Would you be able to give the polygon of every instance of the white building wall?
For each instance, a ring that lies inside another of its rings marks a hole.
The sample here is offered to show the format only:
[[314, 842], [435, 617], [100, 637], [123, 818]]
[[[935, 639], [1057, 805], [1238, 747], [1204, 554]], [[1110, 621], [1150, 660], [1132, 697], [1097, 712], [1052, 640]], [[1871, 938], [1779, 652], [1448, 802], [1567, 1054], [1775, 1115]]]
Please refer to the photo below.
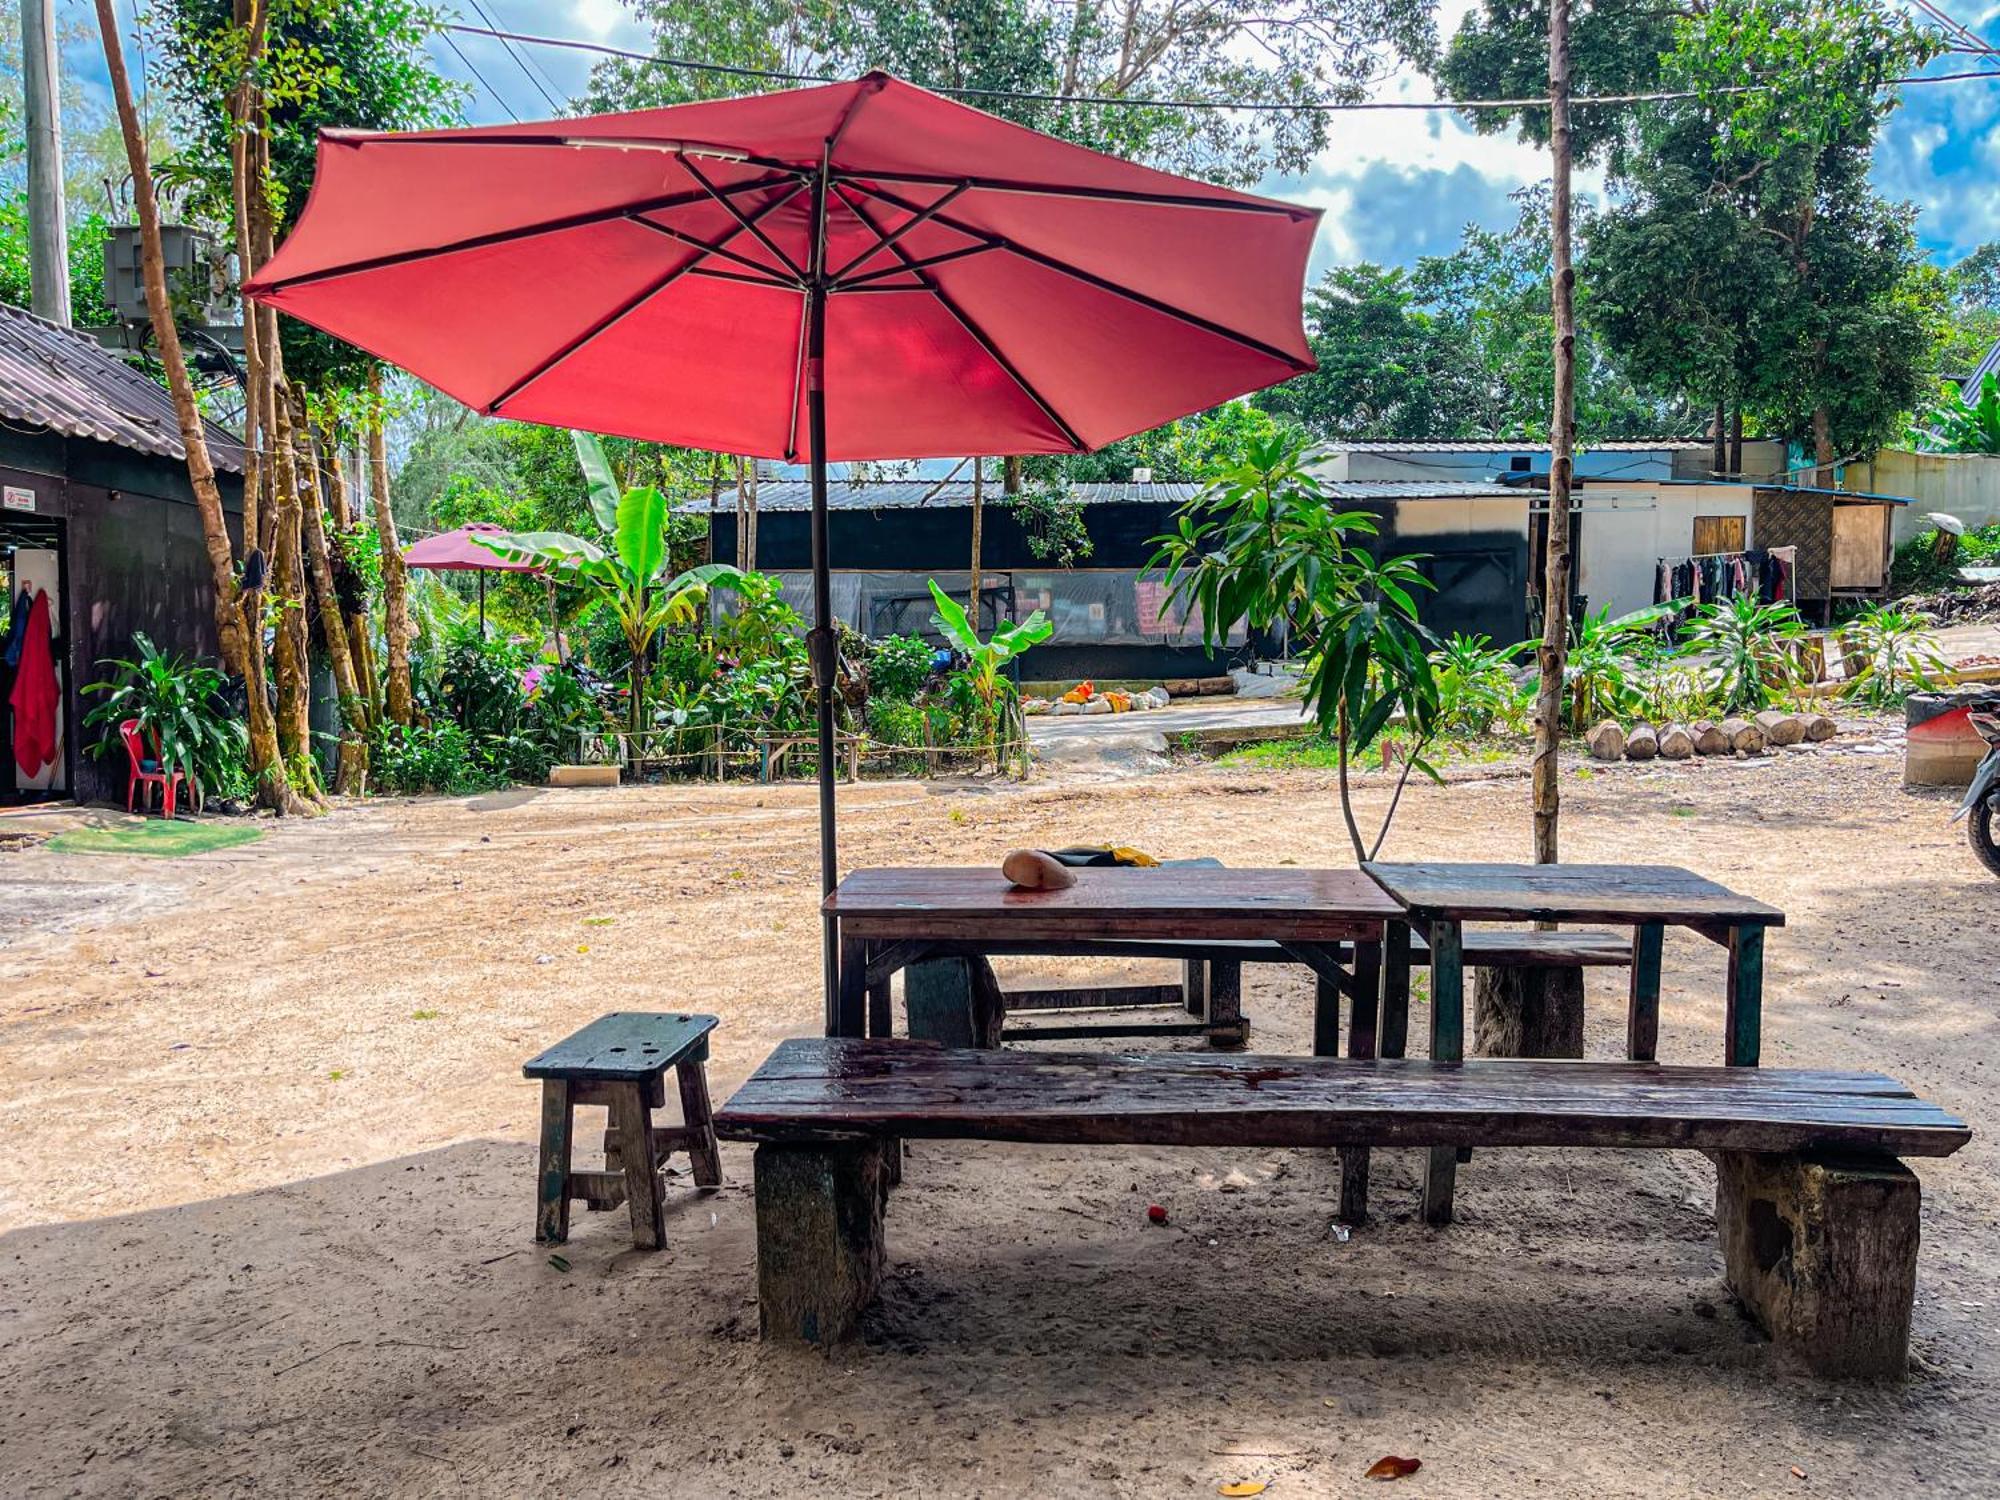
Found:
[[1754, 547], [1754, 491], [1750, 485], [1726, 484], [1682, 485], [1620, 484], [1616, 489], [1591, 487], [1576, 492], [1581, 519], [1577, 591], [1586, 596], [1592, 612], [1609, 608], [1615, 617], [1653, 603], [1659, 559], [1692, 554], [1694, 523], [1697, 516], [1742, 516], [1745, 520], [1745, 546]]

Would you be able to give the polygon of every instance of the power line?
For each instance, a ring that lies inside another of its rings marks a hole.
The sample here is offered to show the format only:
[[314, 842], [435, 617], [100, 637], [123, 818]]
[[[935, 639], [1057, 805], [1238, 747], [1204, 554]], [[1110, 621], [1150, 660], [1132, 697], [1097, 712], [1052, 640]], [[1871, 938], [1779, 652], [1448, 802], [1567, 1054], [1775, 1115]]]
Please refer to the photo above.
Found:
[[[1083, 106], [1286, 113], [1310, 112], [1427, 111], [1465, 112], [1549, 107], [1547, 97], [1464, 100], [1379, 100], [1289, 103], [1265, 101], [1190, 100], [1143, 97], [1057, 94], [970, 87], [937, 86], [931, 91], [948, 96]], [[846, 81], [839, 78], [661, 56], [569, 38], [550, 37], [447, 22], [443, 30], [560, 49], [576, 50], [653, 66], [795, 84], [826, 84]], [[1581, 107], [1689, 100], [1709, 95], [1761, 92], [1787, 85], [1776, 81], [1725, 86], [1712, 90], [1686, 90], [1574, 97], [1572, 107]], [[1885, 86], [1930, 84], [1981, 79], [2000, 79], [2000, 71], [1984, 70], [1900, 77], [1883, 81]], [[2000, 50], [1982, 48], [1980, 52], [2000, 56]]]
[[476, 31], [476, 28], [468, 28], [453, 24], [447, 26], [439, 32], [445, 43], [476, 80], [500, 106], [513, 122], [520, 123], [521, 117], [506, 100], [477, 69], [450, 34], [454, 30]]
[[[554, 96], [544, 82], [544, 76], [538, 66], [531, 67], [529, 58], [517, 50], [510, 39], [496, 34], [502, 47], [531, 84], [541, 95], [555, 114], [562, 115], [566, 106]], [[474, 10], [487, 24], [490, 29], [498, 25], [480, 0], [471, 0]]]

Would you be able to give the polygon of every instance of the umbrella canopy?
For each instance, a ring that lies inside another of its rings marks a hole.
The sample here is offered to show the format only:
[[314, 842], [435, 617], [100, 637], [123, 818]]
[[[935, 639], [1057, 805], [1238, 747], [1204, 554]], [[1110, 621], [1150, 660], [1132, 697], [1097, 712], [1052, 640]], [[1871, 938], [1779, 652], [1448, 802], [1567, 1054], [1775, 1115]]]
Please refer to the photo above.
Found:
[[493, 536], [507, 535], [507, 528], [491, 523], [473, 522], [456, 529], [424, 538], [404, 550], [404, 561], [408, 567], [437, 571], [478, 571], [535, 572], [539, 565], [527, 562], [508, 561], [472, 538], [482, 534]]
[[[1318, 212], [1166, 174], [1038, 134], [876, 72], [852, 82], [625, 114], [450, 131], [323, 134], [310, 201], [295, 232], [247, 288], [253, 296], [403, 367], [485, 414], [811, 465], [814, 494], [812, 667], [817, 686], [822, 889], [836, 881], [833, 692], [836, 670], [825, 503], [827, 461], [1085, 451], [1314, 368], [1300, 313]], [[857, 1033], [863, 1018], [837, 1003], [832, 918], [824, 933], [829, 1031]]]

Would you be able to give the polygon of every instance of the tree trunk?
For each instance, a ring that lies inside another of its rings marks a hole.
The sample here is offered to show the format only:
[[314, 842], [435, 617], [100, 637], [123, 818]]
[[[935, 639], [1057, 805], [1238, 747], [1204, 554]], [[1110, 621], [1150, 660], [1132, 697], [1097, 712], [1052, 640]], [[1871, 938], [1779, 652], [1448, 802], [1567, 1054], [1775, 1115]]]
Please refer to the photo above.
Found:
[[280, 750], [303, 795], [316, 798], [319, 788], [311, 756], [309, 654], [303, 607], [302, 509], [287, 389], [280, 384], [274, 397], [274, 543], [271, 558], [271, 597], [277, 616], [274, 656], [274, 679], [278, 697], [277, 724]]
[[1551, 0], [1549, 38], [1552, 167], [1552, 296], [1554, 356], [1550, 478], [1542, 640], [1537, 653], [1539, 671], [1532, 778], [1535, 860], [1550, 864], [1559, 858], [1559, 758], [1563, 680], [1567, 643], [1570, 584], [1570, 501], [1574, 444], [1574, 272], [1572, 267], [1569, 0]]
[[736, 534], [735, 565], [740, 570], [746, 570], [748, 538], [748, 524], [745, 497], [745, 465], [749, 461], [739, 457], [735, 460], [736, 522]]
[[1003, 458], [1003, 493], [1010, 496], [1019, 493], [1022, 487], [1023, 479], [1022, 459], [1019, 455]]
[[747, 459], [747, 468], [745, 490], [745, 517], [746, 537], [744, 571], [756, 571], [758, 564], [758, 520], [759, 476], [756, 458]]
[[1744, 431], [1742, 407], [1739, 400], [1732, 409], [1729, 439], [1729, 473], [1732, 478], [1740, 478], [1743, 473], [1743, 453]]
[[[339, 432], [330, 424], [319, 434], [312, 433], [302, 406], [295, 415], [309, 439], [305, 454], [314, 461], [313, 495], [322, 499], [332, 529], [309, 510], [307, 544], [324, 558], [334, 582], [334, 600], [341, 617], [353, 681], [360, 708], [359, 728], [365, 731], [378, 715], [381, 701], [370, 642], [372, 631], [366, 608], [366, 591], [344, 550], [344, 541], [353, 524], [349, 503], [349, 476]], [[360, 600], [362, 609], [346, 609], [348, 599]], [[321, 535], [315, 544], [311, 533], [315, 525]], [[358, 467], [353, 472], [357, 482], [361, 475]]]
[[1836, 456], [1830, 428], [1830, 409], [1822, 403], [1814, 409], [1812, 416], [1812, 430], [1815, 454], [1815, 484], [1822, 486], [1832, 485]]
[[392, 508], [384, 428], [381, 366], [370, 368], [369, 387], [372, 399], [368, 427], [370, 489], [381, 557], [384, 603], [384, 632], [387, 655], [386, 713], [393, 722], [407, 726], [414, 722], [409, 651], [412, 633], [408, 608], [407, 574]]
[[1728, 471], [1727, 436], [1727, 416], [1726, 403], [1718, 398], [1715, 408], [1712, 429], [1711, 470], [1713, 476], [1720, 476]]
[[254, 610], [247, 617], [240, 598], [230, 537], [204, 429], [173, 316], [165, 280], [157, 202], [153, 190], [149, 154], [134, 103], [123, 56], [117, 13], [110, 0], [95, 0], [109, 78], [131, 174], [133, 199], [141, 231], [141, 265], [150, 321], [183, 440], [188, 471], [210, 563], [219, 649], [225, 668], [245, 682], [251, 769], [258, 779], [259, 800], [281, 813], [302, 809], [288, 782], [277, 744], [274, 721], [262, 690], [262, 650]]
[[[338, 750], [334, 790], [339, 795], [357, 796], [365, 791], [368, 766], [366, 739], [367, 707], [362, 685], [357, 679], [353, 650], [335, 582], [318, 485], [314, 485], [310, 494], [302, 497], [302, 537], [337, 696], [342, 728]], [[303, 420], [303, 411], [298, 411], [294, 420]]]

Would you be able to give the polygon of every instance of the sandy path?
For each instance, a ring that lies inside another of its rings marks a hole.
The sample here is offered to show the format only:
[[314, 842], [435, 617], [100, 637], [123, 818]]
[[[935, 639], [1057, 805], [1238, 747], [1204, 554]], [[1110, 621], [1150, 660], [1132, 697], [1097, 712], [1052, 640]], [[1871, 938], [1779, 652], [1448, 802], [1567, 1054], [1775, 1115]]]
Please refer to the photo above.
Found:
[[[1992, 1494], [1999, 1469], [1994, 1010], [2000, 892], [1947, 825], [1948, 801], [1903, 793], [1889, 757], [1788, 755], [1773, 762], [1571, 776], [1564, 848], [1570, 858], [1679, 860], [1785, 907], [1792, 924], [1771, 942], [1765, 1060], [1891, 1070], [1981, 1132], [1958, 1157], [1928, 1165], [1914, 1376], [1901, 1389], [1835, 1388], [1783, 1373], [1722, 1294], [1704, 1161], [1653, 1153], [1484, 1153], [1461, 1172], [1460, 1223], [1441, 1234], [1411, 1220], [1416, 1154], [1377, 1153], [1377, 1224], [1341, 1245], [1326, 1234], [1338, 1173], [1321, 1153], [921, 1147], [890, 1212], [892, 1275], [867, 1341], [827, 1359], [757, 1345], [747, 1150], [726, 1148], [727, 1189], [673, 1202], [666, 1255], [631, 1253], [622, 1216], [580, 1216], [563, 1275], [529, 1240], [534, 1100], [520, 1059], [604, 1009], [682, 1005], [720, 1013], [713, 1082], [721, 1096], [781, 1037], [818, 1026], [810, 790], [658, 789], [381, 804], [278, 830], [261, 844], [164, 866], [29, 852], [1, 857], [0, 1031], [0, 1495], [1211, 1494], [1222, 1479], [1270, 1479], [1270, 1496], [1349, 1494], [1382, 1452], [1416, 1453], [1426, 1466], [1397, 1493], [1428, 1495]], [[1347, 862], [1328, 777], [1193, 770], [1128, 782], [869, 786], [842, 798], [847, 863], [984, 861], [1021, 842], [1102, 840], [1251, 862]], [[1525, 782], [1500, 776], [1412, 792], [1392, 854], [1519, 858], [1527, 847]], [[1711, 947], [1670, 936], [1662, 1056], [1704, 1062], [1719, 1053], [1719, 970]], [[1306, 1050], [1310, 991], [1288, 970], [1260, 969], [1246, 995], [1260, 1049]], [[1592, 1052], [1612, 1056], [1622, 1034], [1619, 979], [1592, 978]], [[143, 882], [135, 913], [48, 894]], [[1144, 1224], [1148, 1200], [1171, 1205], [1173, 1228]]]

